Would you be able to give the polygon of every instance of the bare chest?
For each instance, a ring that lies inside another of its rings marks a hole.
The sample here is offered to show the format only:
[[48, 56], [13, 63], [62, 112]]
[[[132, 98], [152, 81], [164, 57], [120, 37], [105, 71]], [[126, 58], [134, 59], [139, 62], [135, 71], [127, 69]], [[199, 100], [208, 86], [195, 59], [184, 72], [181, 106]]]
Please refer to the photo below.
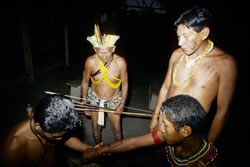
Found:
[[[112, 82], [116, 83], [118, 81], [114, 78], [120, 78], [120, 74], [121, 74], [119, 66], [115, 63], [111, 63], [110, 66], [109, 66], [105, 69], [99, 73], [100, 74], [94, 76], [93, 79], [97, 81], [103, 79], [105, 77], [106, 77]], [[91, 69], [93, 75], [96, 71], [100, 70], [100, 68], [99, 64], [97, 64]]]
[[209, 103], [213, 100], [217, 93], [219, 82], [219, 71], [217, 67], [212, 65], [213, 64], [201, 64], [194, 72], [194, 68], [186, 68], [184, 65], [179, 67], [178, 71], [174, 74], [174, 71], [172, 74], [172, 80], [170, 88], [168, 94], [169, 97], [172, 96], [179, 94], [188, 94], [194, 97], [197, 97], [202, 100], [204, 96], [205, 97], [207, 98], [204, 103], [208, 102], [209, 100]]
[[198, 62], [192, 66], [187, 67], [186, 65], [187, 65], [184, 61], [180, 61], [176, 63], [173, 67], [172, 79], [175, 85], [179, 87], [182, 86], [199, 86], [204, 88], [210, 86], [210, 84], [218, 81], [219, 75], [219, 68], [217, 68], [216, 63], [212, 63], [214, 62], [210, 60], [204, 60], [204, 61], [200, 63]]

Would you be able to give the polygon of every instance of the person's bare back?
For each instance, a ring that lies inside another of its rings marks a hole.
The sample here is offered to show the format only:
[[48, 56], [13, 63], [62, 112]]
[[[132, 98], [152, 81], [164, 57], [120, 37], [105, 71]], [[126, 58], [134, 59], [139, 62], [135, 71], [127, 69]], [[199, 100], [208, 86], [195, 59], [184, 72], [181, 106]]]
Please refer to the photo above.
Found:
[[[17, 124], [8, 134], [5, 138], [1, 146], [1, 157], [2, 157], [1, 161], [3, 165], [10, 166], [37, 166], [42, 167], [42, 166], [46, 167], [51, 166], [53, 165], [54, 155], [54, 147], [51, 146], [49, 147], [48, 143], [41, 138], [41, 143], [42, 141], [44, 145], [41, 144], [37, 138], [30, 128], [30, 120], [26, 120]], [[46, 148], [43, 146], [47, 146]]]

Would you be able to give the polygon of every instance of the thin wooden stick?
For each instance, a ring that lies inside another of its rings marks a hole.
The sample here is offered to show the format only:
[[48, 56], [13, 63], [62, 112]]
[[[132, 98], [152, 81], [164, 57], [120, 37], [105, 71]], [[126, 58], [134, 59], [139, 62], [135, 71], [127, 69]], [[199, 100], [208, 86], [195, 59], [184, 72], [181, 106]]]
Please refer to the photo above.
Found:
[[[151, 119], [152, 115], [150, 114], [137, 113], [127, 112], [123, 112], [120, 114], [131, 115], [135, 116], [150, 117]], [[115, 111], [110, 109], [101, 109], [97, 110], [94, 111], [98, 112], [104, 112], [111, 113], [115, 113]], [[84, 108], [80, 108], [76, 107], [75, 109], [79, 111], [88, 111]]]
[[96, 112], [94, 111], [98, 112], [99, 111], [95, 109], [83, 108], [76, 108], [78, 107], [74, 108], [78, 111], [91, 111]]
[[[142, 109], [131, 107], [124, 106], [124, 108], [131, 109], [129, 110], [141, 111], [149, 113], [153, 113], [153, 111], [149, 110]], [[70, 98], [75, 99], [86, 101], [88, 100], [86, 99], [77, 97], [68, 95], [63, 95]], [[61, 94], [59, 93], [49, 91], [44, 91], [45, 93], [50, 94]], [[73, 101], [79, 104], [83, 104], [81, 102]]]
[[87, 106], [77, 104], [73, 104], [77, 107], [84, 108], [94, 109], [98, 109], [100, 107], [98, 106], [89, 106], [85, 105]]
[[[62, 95], [70, 98], [81, 100], [86, 101], [88, 100], [86, 99], [74, 96], [66, 95]], [[53, 92], [49, 91], [43, 91], [47, 94], [53, 95], [57, 94], [60, 95], [60, 93]]]
[[125, 108], [132, 110], [140, 111], [148, 113], [152, 113], [151, 114], [154, 112], [150, 110], [138, 109], [140, 108], [129, 107], [125, 106]]
[[79, 101], [72, 100], [72, 102], [76, 104], [83, 105], [88, 104], [86, 103], [84, 104], [83, 102], [79, 102]]
[[[74, 103], [76, 103], [78, 104], [75, 104], [76, 108], [76, 110], [82, 109], [83, 111], [87, 111], [86, 107], [87, 108], [90, 107], [90, 109], [96, 109], [97, 112], [103, 110], [104, 110], [103, 112], [105, 112], [106, 109], [107, 112], [113, 112], [113, 113], [117, 110], [113, 109], [109, 109], [95, 105], [91, 104], [84, 104], [80, 102], [76, 101], [73, 100]], [[152, 117], [152, 114], [137, 113], [129, 112], [122, 112], [122, 114], [131, 115], [141, 116]]]

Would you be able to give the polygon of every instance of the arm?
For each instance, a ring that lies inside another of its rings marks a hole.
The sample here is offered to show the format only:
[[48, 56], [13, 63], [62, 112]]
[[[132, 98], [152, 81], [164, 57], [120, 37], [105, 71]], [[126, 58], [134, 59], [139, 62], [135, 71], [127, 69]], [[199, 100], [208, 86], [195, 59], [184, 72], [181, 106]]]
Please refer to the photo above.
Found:
[[124, 152], [133, 150], [144, 147], [153, 145], [155, 144], [152, 135], [152, 133], [148, 133], [148, 134], [142, 136], [126, 138], [103, 147], [100, 147], [98, 150], [99, 153], [109, 153]]
[[128, 93], [128, 77], [127, 68], [127, 64], [124, 58], [121, 57], [119, 63], [120, 68], [121, 66], [121, 78], [122, 82], [121, 91], [121, 98], [122, 98], [120, 106], [117, 108], [116, 112], [119, 113], [123, 112], [124, 108], [124, 105], [126, 101]]
[[[113, 143], [112, 144], [101, 147], [95, 149], [89, 150], [83, 153], [82, 158], [85, 160], [89, 160], [93, 159], [99, 155], [101, 155], [105, 153], [110, 153], [123, 152], [130, 151], [135, 149], [153, 145], [155, 144], [155, 142], [152, 136], [152, 133], [148, 133], [148, 134], [141, 136], [136, 137], [132, 137], [120, 140]], [[164, 140], [164, 139], [160, 131], [157, 131], [157, 135], [163, 142]]]
[[71, 137], [63, 144], [66, 146], [74, 150], [79, 152], [83, 152], [88, 149], [91, 148], [93, 148], [93, 146], [89, 146], [91, 145], [86, 144], [81, 141], [76, 137]]
[[229, 113], [230, 103], [231, 103], [235, 88], [237, 75], [237, 66], [235, 60], [231, 56], [225, 60], [223, 60], [224, 65], [221, 65], [221, 71], [219, 81], [219, 85], [217, 97], [217, 111], [212, 122], [208, 135], [208, 141], [214, 144], [216, 140], [222, 131], [229, 115]]
[[81, 86], [82, 90], [82, 98], [85, 99], [87, 98], [88, 88], [90, 77], [90, 62], [89, 58], [88, 58], [85, 63], [83, 73]]
[[17, 136], [19, 137], [15, 137], [7, 138], [4, 142], [2, 146], [1, 144], [1, 156], [0, 160], [1, 164], [0, 165], [3, 166], [13, 167], [21, 165], [21, 163], [24, 157], [26, 148], [26, 140], [22, 137]]
[[149, 126], [151, 132], [157, 129], [158, 119], [159, 114], [160, 112], [160, 108], [162, 104], [167, 98], [168, 89], [169, 89], [171, 81], [172, 73], [173, 62], [174, 62], [173, 58], [175, 54], [175, 52], [174, 52], [171, 57], [169, 62], [168, 69], [165, 79], [161, 87], [156, 103], [154, 112]]
[[[90, 77], [90, 61], [88, 57], [87, 60], [86, 60], [83, 72], [81, 87], [82, 93], [82, 98], [86, 100], [87, 99], [88, 89]], [[86, 112], [84, 113], [89, 116], [90, 116], [90, 113]]]

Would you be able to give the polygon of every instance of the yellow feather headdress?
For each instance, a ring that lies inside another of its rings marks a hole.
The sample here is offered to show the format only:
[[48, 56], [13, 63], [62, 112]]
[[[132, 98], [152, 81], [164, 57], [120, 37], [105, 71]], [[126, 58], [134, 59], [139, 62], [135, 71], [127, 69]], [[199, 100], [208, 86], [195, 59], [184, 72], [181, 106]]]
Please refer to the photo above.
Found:
[[112, 47], [120, 37], [118, 35], [104, 34], [102, 37], [99, 26], [95, 24], [94, 31], [95, 34], [93, 36], [87, 37], [87, 40], [95, 47]]

